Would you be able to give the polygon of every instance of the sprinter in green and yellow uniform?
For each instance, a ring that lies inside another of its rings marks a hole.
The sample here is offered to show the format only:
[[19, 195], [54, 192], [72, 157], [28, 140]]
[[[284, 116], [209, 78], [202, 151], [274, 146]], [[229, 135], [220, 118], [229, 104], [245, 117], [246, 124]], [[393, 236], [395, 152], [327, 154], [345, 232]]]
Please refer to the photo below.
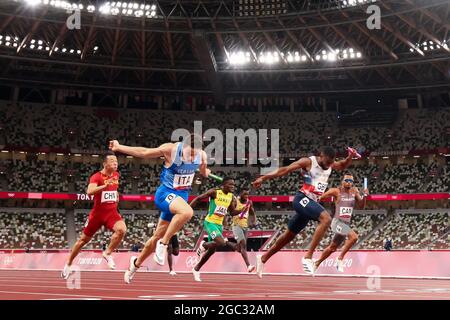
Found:
[[199, 270], [215, 252], [218, 247], [227, 246], [236, 252], [237, 245], [229, 242], [222, 237], [223, 225], [223, 220], [228, 212], [231, 216], [239, 213], [234, 210], [236, 206], [236, 199], [233, 194], [235, 187], [235, 183], [233, 178], [227, 177], [223, 179], [223, 180], [220, 188], [212, 189], [192, 200], [191, 207], [194, 208], [198, 202], [209, 197], [209, 206], [207, 215], [204, 222], [204, 228], [208, 235], [208, 242], [202, 242], [197, 253], [201, 257], [199, 262], [193, 269], [194, 279], [201, 282]]

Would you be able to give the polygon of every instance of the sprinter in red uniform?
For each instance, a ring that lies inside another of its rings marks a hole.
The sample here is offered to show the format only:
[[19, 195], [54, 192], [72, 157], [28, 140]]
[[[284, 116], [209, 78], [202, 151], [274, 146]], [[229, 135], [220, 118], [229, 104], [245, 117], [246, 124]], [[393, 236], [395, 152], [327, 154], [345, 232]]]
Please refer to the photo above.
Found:
[[111, 254], [118, 246], [124, 237], [126, 230], [126, 225], [117, 209], [119, 198], [118, 189], [119, 183], [118, 162], [114, 153], [110, 152], [104, 156], [103, 163], [103, 169], [90, 177], [89, 184], [87, 190], [87, 195], [94, 195], [94, 206], [90, 213], [83, 230], [80, 238], [73, 247], [68, 260], [61, 274], [62, 278], [67, 279], [70, 275], [73, 261], [80, 251], [92, 238], [97, 231], [103, 226], [114, 232], [108, 247], [102, 254], [110, 269], [115, 269], [115, 264]]

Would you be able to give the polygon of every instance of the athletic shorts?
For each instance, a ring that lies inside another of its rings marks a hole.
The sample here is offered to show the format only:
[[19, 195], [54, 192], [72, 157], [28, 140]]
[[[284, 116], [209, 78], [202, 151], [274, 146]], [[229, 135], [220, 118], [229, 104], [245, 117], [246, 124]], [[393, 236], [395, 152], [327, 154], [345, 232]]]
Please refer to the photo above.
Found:
[[83, 229], [83, 232], [86, 236], [91, 237], [103, 226], [112, 231], [114, 226], [116, 222], [124, 220], [121, 216], [118, 211], [104, 212], [95, 212], [92, 210], [89, 215]]
[[155, 194], [155, 203], [158, 208], [161, 212], [160, 219], [170, 222], [172, 220], [173, 216], [169, 208], [170, 204], [178, 197], [182, 197], [187, 203], [189, 194], [187, 190], [176, 190], [168, 188], [161, 184], [158, 188]]
[[177, 235], [174, 235], [170, 240], [169, 245], [173, 248], [171, 249], [175, 249], [179, 248], [179, 243]]
[[208, 241], [213, 241], [217, 236], [223, 237], [222, 235], [223, 229], [223, 225], [221, 225], [214, 223], [209, 222], [205, 220], [204, 223], [204, 227], [208, 235]]
[[336, 218], [333, 218], [331, 225], [331, 229], [335, 234], [332, 241], [336, 243], [339, 247], [346, 238], [351, 231], [352, 230], [349, 225], [349, 224]]
[[247, 228], [244, 228], [238, 225], [234, 225], [233, 227], [232, 225], [232, 230], [234, 234], [236, 240], [239, 242], [243, 240], [245, 241], [247, 238], [247, 232], [248, 234]]
[[318, 221], [321, 213], [325, 210], [320, 204], [308, 197], [302, 192], [298, 192], [294, 198], [293, 203], [293, 207], [295, 211], [295, 215], [292, 217], [288, 223], [288, 229], [293, 233], [297, 234], [303, 230], [306, 226], [310, 220]]

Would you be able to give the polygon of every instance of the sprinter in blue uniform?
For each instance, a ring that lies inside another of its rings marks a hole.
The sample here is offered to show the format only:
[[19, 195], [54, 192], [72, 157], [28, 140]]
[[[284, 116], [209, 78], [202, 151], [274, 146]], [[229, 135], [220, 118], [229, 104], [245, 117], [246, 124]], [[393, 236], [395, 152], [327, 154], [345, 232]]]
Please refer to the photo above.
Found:
[[130, 258], [130, 265], [124, 276], [125, 283], [130, 283], [137, 270], [151, 253], [155, 252], [154, 257], [155, 262], [160, 265], [164, 265], [166, 258], [168, 245], [172, 236], [176, 234], [193, 216], [193, 210], [188, 203], [188, 196], [194, 179], [195, 171], [198, 169], [203, 176], [208, 177], [210, 171], [207, 167], [207, 158], [206, 154], [202, 149], [202, 138], [194, 133], [184, 138], [182, 142], [174, 143], [166, 143], [157, 148], [153, 148], [131, 147], [122, 145], [116, 140], [110, 141], [110, 149], [115, 152], [119, 152], [141, 158], [155, 158], [164, 157], [165, 161], [160, 177], [160, 185], [155, 194], [155, 204], [161, 211], [161, 215], [156, 230], [153, 235], [146, 243], [139, 257], [134, 256]]

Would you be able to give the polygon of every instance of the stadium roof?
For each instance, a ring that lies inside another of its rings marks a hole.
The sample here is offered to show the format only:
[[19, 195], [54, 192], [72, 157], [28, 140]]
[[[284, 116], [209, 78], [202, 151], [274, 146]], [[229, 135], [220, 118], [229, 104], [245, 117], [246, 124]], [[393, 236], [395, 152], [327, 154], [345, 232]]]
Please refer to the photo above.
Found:
[[[331, 93], [399, 90], [407, 88], [428, 88], [447, 89], [450, 85], [450, 0], [444, 0], [296, 0], [174, 1], [110, 1], [2, 0], [0, 4], [0, 61], [2, 81], [74, 87], [114, 88], [120, 90], [165, 91], [211, 93], [221, 100], [225, 94], [271, 93]], [[372, 5], [378, 6], [381, 16], [379, 29], [371, 29], [367, 26], [377, 21], [370, 16], [378, 10]], [[66, 9], [79, 9], [80, 19], [79, 30], [75, 19], [67, 26], [68, 17], [75, 12]]]

